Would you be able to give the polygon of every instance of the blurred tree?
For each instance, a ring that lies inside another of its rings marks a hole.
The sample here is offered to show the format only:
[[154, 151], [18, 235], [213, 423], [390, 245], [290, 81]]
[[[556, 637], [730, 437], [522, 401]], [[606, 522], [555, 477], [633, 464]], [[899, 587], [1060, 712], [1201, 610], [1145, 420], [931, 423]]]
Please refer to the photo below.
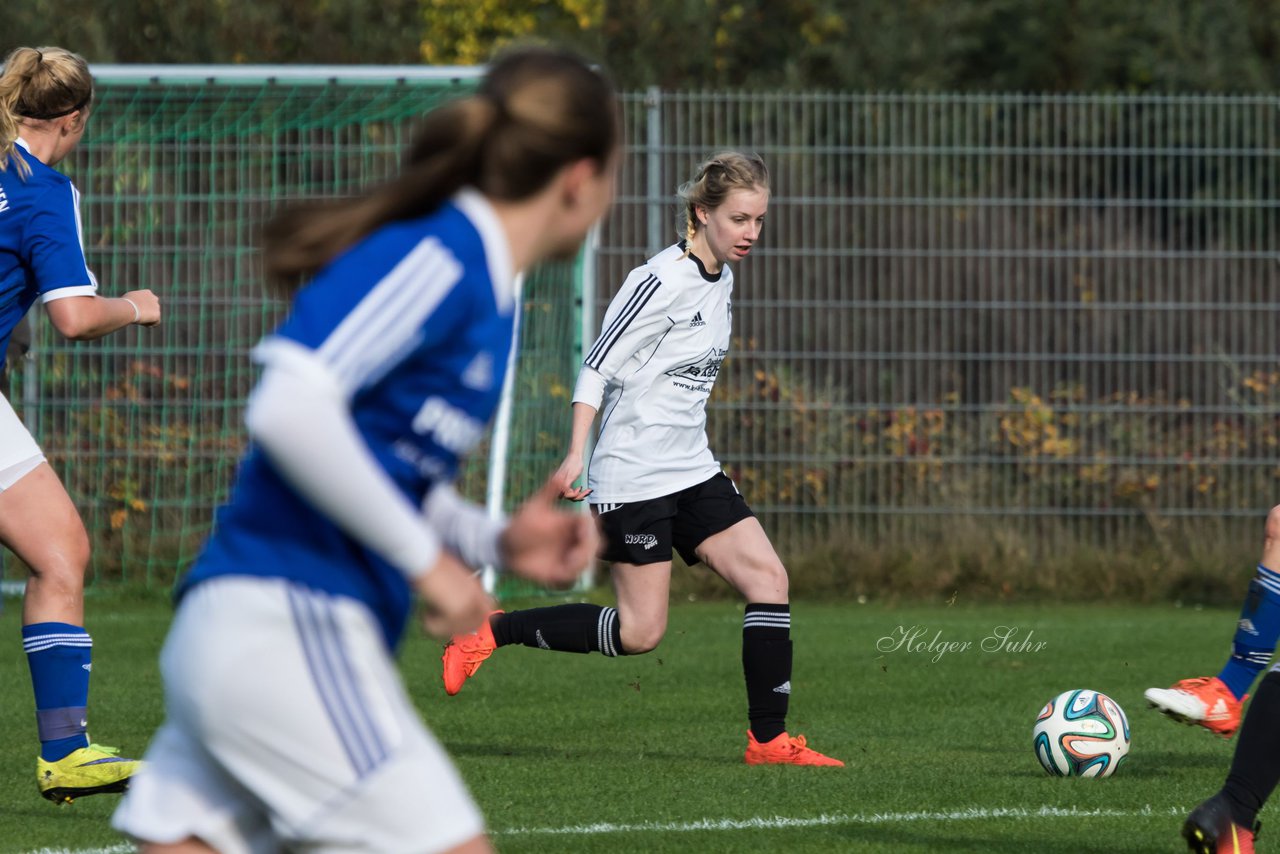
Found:
[[531, 38], [554, 41], [590, 55], [599, 54], [599, 33], [605, 0], [423, 0], [421, 16], [424, 23], [421, 40], [421, 56], [428, 64], [463, 65], [483, 63], [498, 49], [506, 44]]
[[78, 52], [94, 63], [414, 63], [419, 61], [420, 0], [142, 0], [110, 3], [94, 0], [11, 0], [5, 7], [6, 26], [0, 44], [4, 53], [18, 45], [58, 44]]
[[1138, 91], [1270, 91], [1280, 86], [1280, 0], [882, 0], [378, 0], [120, 0], [9, 0], [1, 50], [21, 44], [65, 44], [96, 62], [414, 63], [467, 64], [483, 62], [502, 44], [528, 39], [554, 40], [601, 59], [623, 87], [703, 88], [782, 87], [866, 90]]

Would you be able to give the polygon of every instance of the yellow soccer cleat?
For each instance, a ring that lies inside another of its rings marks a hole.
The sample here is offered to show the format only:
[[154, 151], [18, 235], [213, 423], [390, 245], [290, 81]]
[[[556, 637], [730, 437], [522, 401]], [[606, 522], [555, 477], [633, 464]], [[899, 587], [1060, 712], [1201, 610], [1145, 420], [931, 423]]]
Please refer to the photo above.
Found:
[[91, 743], [54, 762], [49, 762], [39, 757], [37, 761], [37, 784], [43, 797], [58, 804], [69, 803], [78, 797], [103, 793], [120, 793], [126, 791], [131, 777], [141, 765], [141, 761], [117, 756], [118, 749]]
[[792, 737], [785, 732], [768, 742], [759, 744], [752, 732], [748, 730], [748, 746], [745, 753], [745, 762], [749, 765], [789, 765], [843, 767], [842, 761], [824, 755], [808, 747], [804, 735]]

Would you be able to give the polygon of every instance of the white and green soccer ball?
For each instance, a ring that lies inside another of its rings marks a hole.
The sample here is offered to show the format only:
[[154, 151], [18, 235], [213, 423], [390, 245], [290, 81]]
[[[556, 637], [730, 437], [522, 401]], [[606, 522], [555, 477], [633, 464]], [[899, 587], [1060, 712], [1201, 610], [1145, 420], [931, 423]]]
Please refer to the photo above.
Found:
[[1107, 695], [1088, 689], [1075, 689], [1061, 693], [1046, 704], [1037, 717], [1033, 732], [1036, 756], [1046, 772], [1053, 776], [1074, 777], [1106, 777], [1112, 775], [1122, 763], [1130, 750], [1130, 730], [1126, 715], [1118, 704]]

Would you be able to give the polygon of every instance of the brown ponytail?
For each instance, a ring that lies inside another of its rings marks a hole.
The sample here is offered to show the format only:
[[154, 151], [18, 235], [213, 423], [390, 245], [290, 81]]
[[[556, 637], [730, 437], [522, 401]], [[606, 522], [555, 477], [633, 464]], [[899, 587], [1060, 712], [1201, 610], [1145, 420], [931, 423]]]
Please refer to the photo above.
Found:
[[409, 148], [402, 174], [358, 198], [310, 204], [280, 214], [264, 228], [264, 258], [269, 283], [287, 295], [345, 250], [386, 223], [426, 215], [464, 186], [472, 186], [492, 198], [515, 202], [538, 193], [564, 165], [583, 159], [596, 159], [603, 169], [617, 145], [620, 134], [614, 90], [608, 81], [572, 54], [534, 47], [511, 53], [496, 61], [476, 93], [432, 111], [422, 123]]
[[23, 178], [30, 172], [27, 163], [15, 149], [21, 124], [55, 119], [89, 107], [93, 97], [93, 82], [86, 61], [78, 55], [60, 47], [18, 47], [6, 56], [0, 78], [0, 172], [11, 167]]

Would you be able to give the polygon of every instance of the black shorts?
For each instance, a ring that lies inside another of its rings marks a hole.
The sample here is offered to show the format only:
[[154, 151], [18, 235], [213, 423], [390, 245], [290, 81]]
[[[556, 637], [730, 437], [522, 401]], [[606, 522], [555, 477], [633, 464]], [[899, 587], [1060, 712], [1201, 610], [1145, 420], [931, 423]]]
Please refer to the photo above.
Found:
[[728, 477], [720, 472], [706, 481], [668, 496], [625, 504], [592, 504], [592, 512], [600, 522], [604, 541], [601, 557], [606, 561], [634, 564], [645, 564], [671, 561], [674, 548], [690, 567], [700, 562], [695, 550], [703, 541], [754, 514]]

